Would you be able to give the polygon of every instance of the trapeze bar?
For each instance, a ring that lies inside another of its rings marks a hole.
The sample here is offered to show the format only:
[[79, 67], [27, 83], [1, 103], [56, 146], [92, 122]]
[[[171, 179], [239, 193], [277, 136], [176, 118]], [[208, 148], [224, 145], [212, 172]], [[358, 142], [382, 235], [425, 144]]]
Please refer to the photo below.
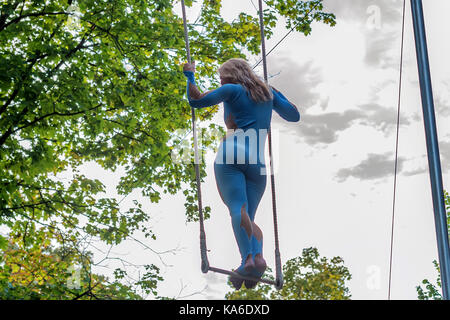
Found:
[[215, 272], [228, 275], [233, 276], [240, 279], [244, 280], [248, 280], [257, 282], [261, 282], [272, 285], [276, 285], [276, 283], [275, 281], [263, 278], [257, 278], [246, 276], [241, 275], [235, 272], [230, 271], [218, 268], [213, 267], [209, 267], [209, 270]]

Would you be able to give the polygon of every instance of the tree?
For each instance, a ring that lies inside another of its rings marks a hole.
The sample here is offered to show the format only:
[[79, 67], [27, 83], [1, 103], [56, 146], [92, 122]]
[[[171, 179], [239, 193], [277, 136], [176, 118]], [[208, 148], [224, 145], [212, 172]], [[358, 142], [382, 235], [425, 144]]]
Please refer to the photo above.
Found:
[[[348, 269], [344, 266], [342, 257], [334, 257], [328, 261], [325, 257], [320, 258], [318, 250], [312, 247], [303, 249], [302, 256], [288, 260], [283, 267], [283, 273], [284, 285], [282, 289], [278, 291], [272, 286], [260, 282], [254, 289], [246, 289], [244, 285], [240, 290], [227, 292], [225, 298], [229, 300], [324, 300], [346, 300], [351, 298], [349, 291], [344, 282], [350, 280], [351, 276]], [[268, 269], [268, 278], [273, 280], [274, 276], [270, 274], [271, 270]]]
[[[442, 294], [441, 296], [442, 289], [441, 276], [440, 272], [439, 263], [435, 260], [433, 260], [433, 263], [438, 275], [436, 282], [436, 285], [432, 284], [428, 279], [424, 279], [422, 282], [423, 285], [425, 285], [425, 289], [420, 286], [415, 286], [417, 291], [419, 300], [442, 300]], [[444, 191], [445, 205], [446, 203], [447, 219], [448, 233], [450, 234], [450, 197], [447, 191]]]
[[0, 259], [0, 299], [26, 300], [30, 299], [75, 300], [98, 299], [125, 299], [142, 300], [146, 296], [150, 294], [156, 295], [157, 281], [162, 280], [157, 269], [153, 265], [146, 266], [147, 273], [130, 285], [126, 285], [120, 282], [127, 273], [117, 268], [114, 273], [114, 281], [110, 281], [107, 277], [93, 273], [90, 268], [94, 265], [91, 253], [81, 250], [72, 244], [68, 243], [55, 248], [51, 243], [54, 239], [54, 233], [44, 227], [37, 230], [29, 230], [24, 234], [18, 232], [14, 234], [6, 241], [2, 241], [0, 248], [2, 252]]
[[[135, 200], [133, 206], [125, 211], [120, 209], [118, 199], [100, 196], [105, 192], [104, 182], [81, 175], [78, 167], [92, 160], [113, 173], [120, 165], [126, 172], [117, 187], [118, 194], [126, 196], [138, 187], [154, 204], [160, 200], [161, 192], [175, 194], [184, 188], [187, 221], [195, 221], [197, 217], [195, 170], [193, 164], [176, 164], [170, 158], [175, 143], [181, 140], [172, 133], [177, 129], [189, 129], [191, 125], [190, 108], [184, 97], [186, 81], [179, 65], [186, 60], [182, 19], [174, 13], [175, 0], [149, 0], [145, 1], [123, 0], [104, 1], [84, 0], [11, 0], [0, 5], [0, 224], [16, 233], [25, 225], [28, 231], [46, 227], [58, 244], [76, 242], [87, 237], [98, 239], [109, 245], [115, 245], [133, 237], [134, 232], [142, 232], [149, 241], [156, 237], [148, 228], [149, 213], [142, 210], [142, 204]], [[245, 57], [244, 52], [258, 55], [260, 40], [258, 18], [241, 12], [233, 22], [227, 22], [220, 16], [221, 0], [203, 0], [201, 13], [195, 21], [188, 23], [192, 55], [198, 63], [199, 85], [212, 87], [219, 85], [213, 76], [218, 65], [231, 57]], [[311, 32], [310, 24], [314, 21], [335, 25], [335, 15], [322, 12], [322, 0], [295, 2], [279, 0], [268, 2], [263, 17], [268, 38], [277, 24], [276, 13], [285, 16], [288, 25], [307, 35]], [[200, 121], [213, 118], [213, 108], [196, 112]], [[65, 182], [57, 175], [69, 169], [74, 171], [73, 178]], [[201, 180], [205, 177], [204, 162], [200, 167]], [[205, 216], [209, 214], [211, 208], [205, 207]], [[211, 146], [211, 141], [204, 141], [204, 146]], [[186, 1], [188, 7], [194, 1]]]

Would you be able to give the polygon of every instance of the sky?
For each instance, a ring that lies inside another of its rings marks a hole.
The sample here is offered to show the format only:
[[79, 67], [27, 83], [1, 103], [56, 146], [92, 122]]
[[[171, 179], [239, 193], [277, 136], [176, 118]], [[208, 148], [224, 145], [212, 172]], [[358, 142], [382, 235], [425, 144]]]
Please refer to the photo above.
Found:
[[[341, 256], [353, 277], [347, 284], [353, 299], [387, 299], [393, 198], [394, 165], [401, 37], [401, 0], [324, 0], [324, 11], [337, 14], [337, 24], [334, 28], [313, 22], [311, 36], [293, 32], [270, 54], [267, 61], [271, 84], [279, 90], [299, 108], [301, 122], [289, 123], [273, 113], [272, 134], [281, 257], [283, 263], [302, 254], [302, 248], [317, 247], [321, 256], [329, 258]], [[432, 261], [438, 257], [422, 113], [410, 4], [407, 0], [404, 51], [403, 80], [402, 86], [397, 189], [395, 210], [391, 299], [417, 299], [416, 287], [424, 278], [434, 282], [437, 277]], [[229, 290], [226, 276], [210, 272], [206, 274], [200, 272], [199, 223], [185, 223], [184, 194], [164, 195], [159, 204], [153, 204], [136, 190], [120, 204], [124, 210], [136, 199], [142, 201], [152, 217], [150, 224], [158, 238], [154, 241], [145, 240], [159, 255], [132, 241], [126, 241], [111, 251], [135, 263], [154, 263], [160, 267], [164, 281], [157, 286], [159, 295], [184, 299], [222, 299]], [[450, 62], [446, 59], [450, 54], [450, 26], [446, 14], [450, 9], [450, 2], [443, 0], [423, 1], [443, 176], [444, 189], [450, 190]], [[205, 224], [210, 265], [226, 269], [236, 268], [240, 261], [237, 245], [233, 235], [228, 210], [218, 194], [212, 165], [215, 155], [211, 151], [206, 158], [207, 177], [201, 187], [203, 205], [212, 207], [212, 216]], [[271, 192], [269, 176], [267, 187], [256, 214], [256, 221], [264, 232], [264, 254], [270, 268], [274, 269], [274, 253]], [[84, 165], [82, 173], [105, 182], [108, 196], [116, 196], [115, 187], [125, 171], [107, 172], [94, 163]], [[242, 11], [257, 15], [251, 1], [223, 1], [223, 17], [230, 22]], [[268, 51], [288, 32], [281, 18], [272, 38], [265, 40]], [[187, 9], [188, 19], [192, 21], [198, 16], [199, 6]], [[212, 121], [225, 127], [221, 107]], [[108, 275], [114, 267], [112, 263], [97, 270]], [[260, 57], [249, 57], [252, 66]], [[257, 73], [262, 76], [262, 68], [256, 68]], [[103, 253], [97, 252], [96, 257], [100, 260]]]

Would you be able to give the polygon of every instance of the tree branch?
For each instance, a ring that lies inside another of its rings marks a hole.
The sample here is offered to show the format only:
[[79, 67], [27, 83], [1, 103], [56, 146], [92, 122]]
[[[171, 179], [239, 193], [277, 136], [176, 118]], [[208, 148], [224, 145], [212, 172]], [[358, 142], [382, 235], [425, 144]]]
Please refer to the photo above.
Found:
[[98, 299], [92, 292], [92, 291], [96, 286], [100, 284], [100, 282], [98, 282], [92, 287], [91, 287], [86, 291], [81, 294], [78, 295], [71, 300], [77, 300], [86, 295], [90, 293], [97, 299]]
[[33, 125], [38, 122], [43, 120], [44, 119], [54, 115], [61, 116], [72, 116], [85, 113], [98, 108], [103, 105], [102, 104], [98, 104], [98, 105], [94, 107], [89, 109], [76, 112], [68, 113], [53, 112], [49, 114], [47, 114], [38, 118], [35, 118], [33, 121], [29, 122], [23, 126], [20, 127], [12, 131], [14, 132], [11, 133], [14, 133], [28, 127]]
[[12, 24], [20, 22], [23, 19], [29, 17], [49, 16], [60, 15], [71, 15], [74, 13], [64, 12], [40, 12], [38, 13], [31, 13], [23, 15], [20, 15], [20, 16], [13, 19], [7, 23], [4, 23], [2, 26], [0, 23], [0, 32], [2, 31]]
[[[9, 16], [9, 14], [5, 13], [4, 15], [3, 12], [0, 16], [0, 29], [1, 31], [4, 27], [6, 20]], [[20, 2], [20, 0], [17, 1], [11, 5], [11, 11], [14, 11], [16, 9]], [[6, 9], [3, 11], [7, 11], [7, 6], [9, 5], [5, 5], [2, 9]]]
[[[78, 45], [71, 49], [52, 70], [48, 73], [47, 79], [51, 78], [52, 74], [57, 71], [66, 60], [83, 47], [84, 44], [87, 40], [87, 38], [92, 32], [95, 28], [95, 26], [92, 26], [89, 31], [85, 33]], [[29, 105], [27, 105], [16, 118], [16, 119], [7, 130], [0, 138], [0, 148], [14, 131], [15, 133], [14, 127], [21, 121], [23, 117], [29, 110]], [[21, 86], [18, 86], [13, 94], [14, 97], [10, 98], [2, 107], [0, 111], [3, 111], [16, 96]], [[38, 60], [38, 56], [33, 59], [33, 63], [28, 67], [28, 71], [23, 77], [22, 83], [28, 76], [33, 66]]]

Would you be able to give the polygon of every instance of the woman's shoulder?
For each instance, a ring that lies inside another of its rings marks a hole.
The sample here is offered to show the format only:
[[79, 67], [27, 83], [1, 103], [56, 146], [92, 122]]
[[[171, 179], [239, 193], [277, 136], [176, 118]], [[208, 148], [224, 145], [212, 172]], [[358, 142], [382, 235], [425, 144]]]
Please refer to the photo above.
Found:
[[245, 89], [241, 84], [229, 83], [225, 83], [227, 84], [223, 84], [221, 87], [222, 90], [227, 93], [227, 96], [231, 99], [229, 100], [234, 100], [241, 96], [244, 91], [245, 93]]
[[227, 84], [224, 84], [221, 86], [232, 90], [242, 90], [244, 89], [243, 85], [236, 83], [225, 83]]

